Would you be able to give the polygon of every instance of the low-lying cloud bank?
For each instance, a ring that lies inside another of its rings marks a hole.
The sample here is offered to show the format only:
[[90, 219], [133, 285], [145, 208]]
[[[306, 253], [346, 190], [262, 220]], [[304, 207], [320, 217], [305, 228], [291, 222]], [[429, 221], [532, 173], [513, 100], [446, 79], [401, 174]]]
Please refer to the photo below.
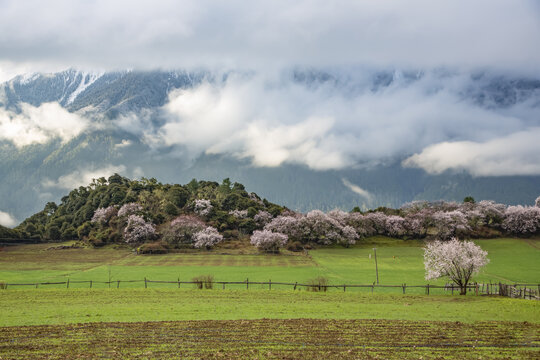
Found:
[[10, 141], [19, 148], [25, 146], [33, 144], [44, 144], [54, 138], [58, 138], [65, 143], [79, 134], [89, 126], [90, 121], [74, 113], [71, 113], [55, 102], [41, 104], [38, 108], [26, 103], [21, 103], [21, 112], [17, 113], [4, 109], [0, 107], [0, 140], [6, 140]]
[[[337, 170], [403, 161], [404, 166], [421, 168], [430, 173], [439, 174], [447, 170], [466, 171], [476, 176], [523, 175], [540, 175], [539, 142], [540, 124], [538, 116], [540, 88], [534, 87], [506, 90], [513, 101], [499, 104], [494, 100], [502, 95], [491, 88], [515, 86], [501, 78], [485, 75], [486, 79], [474, 80], [469, 72], [430, 70], [419, 72], [380, 72], [370, 69], [348, 68], [331, 72], [312, 70], [271, 73], [220, 73], [192, 88], [171, 90], [167, 103], [160, 107], [142, 109], [136, 113], [125, 113], [113, 120], [103, 120], [99, 115], [70, 113], [57, 103], [45, 103], [38, 107], [22, 103], [20, 114], [0, 108], [0, 140], [10, 141], [18, 147], [60, 139], [65, 142], [87, 130], [106, 128], [130, 133], [150, 147], [155, 159], [167, 156], [191, 161], [202, 154], [220, 154], [250, 161], [254, 167], [275, 167], [287, 164], [303, 165], [315, 170]], [[74, 173], [46, 184], [51, 187], [70, 189], [88, 182], [99, 175], [72, 169]], [[130, 151], [135, 141], [122, 139], [114, 147], [119, 151]], [[113, 169], [105, 173], [121, 172], [126, 169]]]
[[[87, 169], [78, 169], [60, 177], [57, 180], [45, 179], [41, 185], [45, 188], [56, 188], [60, 189], [71, 190], [82, 186], [86, 186], [91, 183], [93, 179], [98, 179], [102, 177], [108, 178], [111, 175], [115, 173], [125, 173], [127, 167], [123, 165], [109, 165], [104, 167]], [[132, 175], [137, 175], [137, 173], [133, 173]]]
[[514, 133], [507, 136], [499, 137], [483, 142], [464, 141], [456, 142], [444, 142], [428, 146], [421, 152], [410, 157], [403, 162], [404, 166], [421, 168], [431, 174], [439, 174], [447, 170], [466, 171], [475, 176], [535, 175], [540, 175], [540, 126], [528, 130]]
[[[531, 143], [537, 128], [537, 105], [526, 100], [504, 108], [480, 106], [461, 94], [471, 81], [467, 75], [438, 76], [434, 73], [422, 74], [417, 80], [405, 79], [396, 71], [389, 86], [374, 90], [357, 79], [352, 84], [329, 82], [304, 83], [281, 78], [260, 76], [232, 76], [224, 83], [204, 83], [196, 88], [172, 91], [168, 103], [162, 108], [163, 125], [151, 131], [140, 125], [150, 123], [137, 117], [129, 121], [127, 117], [122, 120], [124, 129], [134, 129], [156, 147], [175, 147], [182, 150], [175, 153], [195, 157], [202, 153], [230, 155], [240, 159], [250, 159], [254, 166], [273, 167], [288, 163], [304, 165], [316, 170], [340, 169], [402, 159], [417, 154], [405, 161], [403, 165], [420, 167], [431, 173], [437, 173], [454, 168], [465, 159], [456, 148], [474, 155], [468, 163], [461, 168], [475, 175], [505, 175], [540, 174], [540, 160], [534, 156], [537, 145]], [[435, 158], [445, 159], [440, 163], [435, 162]], [[502, 145], [505, 151], [496, 151]]]

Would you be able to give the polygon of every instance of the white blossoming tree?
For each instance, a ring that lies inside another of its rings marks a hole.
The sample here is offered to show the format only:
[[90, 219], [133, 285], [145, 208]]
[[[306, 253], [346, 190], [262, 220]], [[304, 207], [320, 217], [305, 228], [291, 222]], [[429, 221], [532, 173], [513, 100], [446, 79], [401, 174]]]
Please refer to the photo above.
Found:
[[213, 208], [213, 205], [212, 205], [210, 200], [204, 199], [197, 199], [199, 200], [195, 200], [194, 207], [194, 212], [198, 214], [198, 215], [205, 216], [209, 215]]
[[143, 217], [138, 215], [129, 215], [126, 226], [124, 230], [123, 235], [125, 242], [135, 244], [144, 242], [155, 238], [156, 234], [154, 225], [150, 223], [145, 221]]
[[136, 214], [142, 211], [142, 207], [140, 204], [136, 203], [127, 203], [122, 206], [118, 212], [117, 216], [122, 217], [128, 217], [128, 216]]
[[451, 240], [442, 242], [437, 240], [427, 244], [424, 250], [424, 261], [426, 273], [426, 280], [436, 279], [442, 277], [448, 277], [460, 287], [460, 294], [465, 296], [467, 287], [472, 275], [476, 274], [480, 269], [488, 263], [487, 252], [482, 249], [471, 241], [461, 241], [456, 238], [452, 238]]
[[117, 215], [118, 213], [118, 209], [114, 206], [110, 206], [106, 208], [99, 208], [95, 211], [93, 216], [91, 220], [92, 223], [107, 224], [111, 218]]
[[214, 228], [209, 226], [204, 229], [194, 234], [193, 238], [194, 240], [193, 246], [196, 248], [206, 248], [207, 250], [211, 248], [223, 240], [223, 236]]

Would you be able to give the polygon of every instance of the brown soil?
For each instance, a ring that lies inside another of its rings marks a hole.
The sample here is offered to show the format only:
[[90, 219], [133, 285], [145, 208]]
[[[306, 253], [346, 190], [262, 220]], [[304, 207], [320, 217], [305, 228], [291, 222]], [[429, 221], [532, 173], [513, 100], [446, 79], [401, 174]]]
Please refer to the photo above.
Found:
[[540, 324], [501, 322], [486, 322], [467, 324], [456, 322], [402, 321], [380, 320], [318, 320], [310, 319], [276, 320], [256, 320], [152, 322], [126, 323], [94, 323], [67, 325], [8, 327], [0, 328], [0, 359], [127, 358], [131, 359], [178, 358], [209, 359], [265, 358], [272, 359], [385, 359], [391, 358], [412, 359], [480, 358], [485, 359], [536, 359], [540, 358]]

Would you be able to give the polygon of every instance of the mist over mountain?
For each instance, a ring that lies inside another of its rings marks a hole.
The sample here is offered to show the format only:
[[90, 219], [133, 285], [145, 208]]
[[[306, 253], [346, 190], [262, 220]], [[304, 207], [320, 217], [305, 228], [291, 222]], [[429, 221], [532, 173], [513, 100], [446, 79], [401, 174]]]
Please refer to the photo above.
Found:
[[228, 177], [274, 202], [302, 211], [311, 209], [395, 207], [416, 199], [461, 201], [466, 195], [511, 204], [531, 204], [540, 193], [539, 135], [540, 131], [540, 79], [486, 71], [461, 71], [449, 69], [403, 70], [361, 67], [309, 68], [297, 67], [274, 73], [247, 71], [147, 71], [85, 72], [72, 69], [56, 73], [20, 75], [0, 85], [0, 212], [17, 222], [42, 209], [47, 201], [57, 201], [71, 189], [88, 184], [92, 179], [117, 173], [134, 178], [153, 177], [162, 182], [186, 183], [193, 178], [219, 181]]

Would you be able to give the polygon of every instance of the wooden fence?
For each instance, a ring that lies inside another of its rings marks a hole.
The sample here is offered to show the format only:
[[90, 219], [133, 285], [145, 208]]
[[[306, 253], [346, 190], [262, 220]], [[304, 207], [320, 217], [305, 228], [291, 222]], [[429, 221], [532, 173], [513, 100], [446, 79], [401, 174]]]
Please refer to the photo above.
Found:
[[[39, 288], [40, 286], [57, 285], [62, 285], [70, 289], [70, 285], [79, 284], [87, 284], [88, 288], [93, 288], [94, 285], [101, 284], [109, 287], [120, 288], [121, 284], [140, 283], [144, 288], [148, 288], [150, 284], [175, 284], [179, 289], [183, 285], [192, 285], [201, 287], [207, 283], [211, 283], [211, 287], [219, 287], [226, 290], [227, 285], [244, 286], [248, 291], [250, 287], [258, 285], [264, 287], [268, 287], [269, 291], [274, 286], [291, 287], [293, 291], [302, 288], [315, 291], [326, 291], [330, 289], [337, 289], [346, 292], [347, 289], [362, 288], [371, 290], [372, 294], [377, 289], [393, 288], [398, 289], [405, 295], [408, 289], [424, 289], [425, 294], [428, 295], [435, 289], [443, 289], [444, 292], [452, 294], [459, 293], [460, 289], [456, 284], [436, 285], [427, 284], [421, 285], [409, 285], [405, 284], [395, 285], [367, 284], [344, 284], [338, 285], [290, 282], [274, 282], [270, 280], [266, 282], [245, 280], [243, 281], [208, 281], [202, 280], [182, 281], [178, 278], [176, 281], [156, 280], [152, 280], [145, 278], [142, 280], [117, 280], [105, 281], [83, 280], [70, 280], [54, 282], [14, 283], [0, 282], [0, 289], [6, 289], [14, 287], [32, 287]], [[498, 295], [516, 298], [531, 299], [540, 300], [540, 284], [517, 284], [489, 283], [475, 283], [467, 285], [467, 292], [477, 295]]]

